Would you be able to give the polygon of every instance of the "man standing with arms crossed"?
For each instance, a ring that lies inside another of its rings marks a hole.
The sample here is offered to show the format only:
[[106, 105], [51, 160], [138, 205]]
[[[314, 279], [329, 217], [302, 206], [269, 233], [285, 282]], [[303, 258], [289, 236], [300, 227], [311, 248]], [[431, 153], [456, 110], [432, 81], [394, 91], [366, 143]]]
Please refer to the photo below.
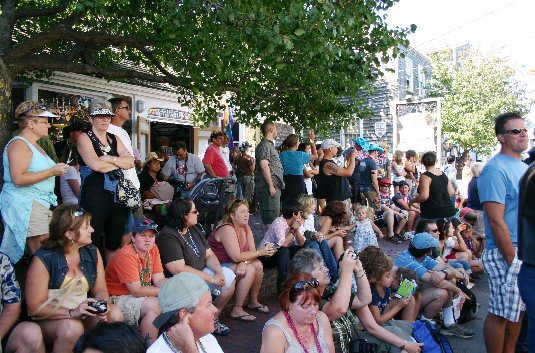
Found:
[[495, 131], [497, 138], [501, 145], [500, 152], [483, 168], [478, 183], [480, 200], [484, 207], [484, 219], [486, 231], [486, 247], [482, 256], [484, 268], [489, 277], [489, 310], [484, 327], [485, 341], [487, 352], [497, 352], [513, 353], [521, 325], [521, 320], [525, 310], [524, 304], [521, 300], [517, 284], [517, 278], [521, 263], [517, 256], [517, 243], [519, 182], [528, 166], [521, 161], [521, 153], [527, 149], [529, 140], [524, 119], [516, 113], [506, 113], [497, 117], [495, 123]]
[[256, 148], [256, 165], [255, 188], [259, 203], [260, 212], [263, 224], [262, 229], [264, 233], [272, 222], [279, 216], [280, 210], [280, 198], [282, 189], [284, 189], [283, 172], [283, 167], [273, 141], [277, 138], [277, 127], [272, 121], [267, 121], [262, 124], [261, 129], [264, 136]]

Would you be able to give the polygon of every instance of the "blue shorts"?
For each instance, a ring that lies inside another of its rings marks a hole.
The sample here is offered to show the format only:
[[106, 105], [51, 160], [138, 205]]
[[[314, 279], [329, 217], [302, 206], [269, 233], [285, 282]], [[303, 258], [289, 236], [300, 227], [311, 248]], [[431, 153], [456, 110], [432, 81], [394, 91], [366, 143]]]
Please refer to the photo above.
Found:
[[133, 227], [134, 223], [134, 216], [132, 212], [129, 212], [129, 216], [127, 217], [125, 225], [124, 234], [122, 235], [126, 235], [132, 232]]

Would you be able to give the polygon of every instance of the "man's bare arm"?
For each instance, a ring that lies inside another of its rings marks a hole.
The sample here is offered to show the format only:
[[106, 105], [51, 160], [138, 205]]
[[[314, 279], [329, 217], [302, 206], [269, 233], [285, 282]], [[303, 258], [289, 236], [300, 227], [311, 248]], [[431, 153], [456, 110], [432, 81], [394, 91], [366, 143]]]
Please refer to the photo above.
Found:
[[511, 264], [515, 256], [515, 250], [511, 240], [509, 229], [504, 219], [505, 205], [495, 202], [488, 201], [483, 203], [484, 208], [488, 218], [489, 225], [492, 231], [493, 237], [497, 247], [508, 265]]

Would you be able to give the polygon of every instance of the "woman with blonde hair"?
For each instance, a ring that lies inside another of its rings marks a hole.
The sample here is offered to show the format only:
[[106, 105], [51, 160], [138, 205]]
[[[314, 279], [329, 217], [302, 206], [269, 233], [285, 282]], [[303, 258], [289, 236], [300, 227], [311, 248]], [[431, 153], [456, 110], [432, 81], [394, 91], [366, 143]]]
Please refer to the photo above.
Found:
[[4, 233], [0, 250], [7, 255], [14, 264], [23, 256], [26, 245], [31, 254], [38, 250], [42, 241], [48, 237], [48, 225], [52, 216], [49, 206], [57, 206], [57, 200], [54, 190], [56, 176], [61, 176], [67, 172], [69, 165], [62, 163], [55, 163], [37, 143], [39, 139], [48, 135], [49, 124], [48, 117], [56, 117], [37, 102], [28, 101], [20, 104], [15, 111], [15, 116], [21, 131], [19, 135], [11, 139], [5, 146], [3, 155], [4, 183], [0, 196], [0, 206], [4, 227]]
[[269, 312], [268, 308], [257, 301], [263, 274], [263, 264], [257, 259], [262, 256], [270, 257], [276, 252], [271, 244], [256, 250], [252, 231], [248, 224], [249, 218], [249, 206], [247, 200], [237, 198], [230, 201], [226, 208], [224, 217], [221, 222], [213, 231], [208, 239], [208, 243], [222, 266], [229, 268], [236, 274], [235, 303], [228, 317], [240, 321], [255, 321], [256, 317], [246, 312], [243, 307], [247, 295], [249, 295], [249, 301], [246, 308], [265, 314]]
[[396, 150], [394, 153], [391, 164], [391, 168], [393, 176], [394, 194], [399, 193], [399, 188], [401, 181], [404, 181], [407, 174], [403, 166], [403, 158], [404, 154], [402, 151]]

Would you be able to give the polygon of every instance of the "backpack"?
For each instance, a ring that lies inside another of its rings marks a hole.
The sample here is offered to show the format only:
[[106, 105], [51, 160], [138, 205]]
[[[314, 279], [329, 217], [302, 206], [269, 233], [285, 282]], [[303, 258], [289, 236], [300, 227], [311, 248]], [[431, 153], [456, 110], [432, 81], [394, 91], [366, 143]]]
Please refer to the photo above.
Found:
[[460, 315], [456, 320], [458, 324], [462, 324], [466, 322], [470, 321], [476, 318], [478, 314], [479, 305], [476, 298], [475, 294], [462, 283], [458, 282], [457, 285], [470, 299], [466, 299], [463, 305]]
[[417, 320], [412, 324], [414, 328], [412, 334], [412, 335], [417, 342], [425, 344], [421, 347], [422, 349], [422, 353], [453, 353], [453, 349], [448, 341], [432, 324], [427, 321]]

